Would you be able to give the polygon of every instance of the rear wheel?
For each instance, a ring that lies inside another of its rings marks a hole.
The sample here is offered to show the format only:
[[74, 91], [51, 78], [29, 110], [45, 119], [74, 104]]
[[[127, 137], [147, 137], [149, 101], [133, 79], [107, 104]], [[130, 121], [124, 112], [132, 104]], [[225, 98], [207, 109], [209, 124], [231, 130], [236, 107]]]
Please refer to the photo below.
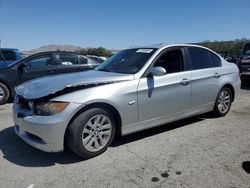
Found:
[[0, 105], [5, 104], [7, 101], [9, 97], [9, 91], [8, 87], [4, 84], [0, 82]]
[[113, 140], [115, 133], [115, 125], [114, 118], [110, 112], [106, 109], [98, 108], [93, 108], [88, 110], [87, 110], [77, 116], [72, 122], [69, 126], [66, 139], [68, 144], [69, 148], [78, 155], [84, 158], [89, 158], [94, 157], [102, 153], [106, 150]]
[[221, 89], [216, 99], [214, 108], [213, 113], [215, 116], [220, 117], [226, 115], [229, 111], [231, 106], [232, 100], [232, 93], [230, 89], [226, 87], [225, 87]]

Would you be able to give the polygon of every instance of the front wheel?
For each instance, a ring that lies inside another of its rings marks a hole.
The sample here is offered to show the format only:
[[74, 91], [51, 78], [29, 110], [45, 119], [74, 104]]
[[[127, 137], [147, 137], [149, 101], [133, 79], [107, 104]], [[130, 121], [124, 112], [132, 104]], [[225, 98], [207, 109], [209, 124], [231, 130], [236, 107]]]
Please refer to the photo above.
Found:
[[115, 123], [114, 118], [108, 110], [100, 108], [93, 108], [88, 110], [87, 110], [77, 116], [72, 122], [69, 126], [68, 131], [66, 137], [69, 148], [74, 152], [81, 157], [85, 158], [89, 158], [94, 157], [104, 152], [108, 147], [114, 139], [115, 131]]
[[213, 111], [213, 114], [217, 117], [225, 116], [229, 111], [231, 106], [232, 100], [232, 93], [230, 89], [226, 87], [225, 87], [221, 89], [216, 99], [215, 104]]

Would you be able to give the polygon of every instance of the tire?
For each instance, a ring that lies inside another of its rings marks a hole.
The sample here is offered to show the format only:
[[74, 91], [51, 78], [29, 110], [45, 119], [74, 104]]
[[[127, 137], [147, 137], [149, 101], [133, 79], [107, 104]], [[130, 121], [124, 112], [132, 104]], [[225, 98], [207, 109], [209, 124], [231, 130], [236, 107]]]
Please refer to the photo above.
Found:
[[9, 98], [10, 93], [8, 87], [4, 84], [0, 82], [0, 105], [2, 105], [6, 103]]
[[115, 119], [111, 113], [107, 109], [97, 108], [91, 108], [78, 115], [70, 124], [67, 131], [66, 136], [66, 140], [69, 148], [75, 153], [79, 156], [86, 159], [94, 157], [106, 151], [112, 142], [114, 138], [115, 134]]
[[218, 94], [216, 99], [215, 104], [213, 111], [213, 115], [216, 117], [220, 117], [224, 116], [229, 112], [232, 102], [232, 92], [229, 88], [225, 87], [223, 88], [222, 88]]

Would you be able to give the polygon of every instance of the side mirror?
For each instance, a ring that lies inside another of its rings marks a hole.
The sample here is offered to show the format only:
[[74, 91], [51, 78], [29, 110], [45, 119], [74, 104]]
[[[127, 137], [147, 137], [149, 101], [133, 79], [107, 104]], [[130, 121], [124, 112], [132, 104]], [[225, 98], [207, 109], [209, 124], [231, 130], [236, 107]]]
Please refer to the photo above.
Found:
[[161, 67], [153, 67], [150, 72], [149, 75], [154, 76], [162, 76], [166, 74], [166, 72], [165, 68]]
[[25, 67], [26, 69], [27, 65], [28, 64], [22, 63], [18, 66], [18, 68], [20, 71], [24, 71], [25, 73]]

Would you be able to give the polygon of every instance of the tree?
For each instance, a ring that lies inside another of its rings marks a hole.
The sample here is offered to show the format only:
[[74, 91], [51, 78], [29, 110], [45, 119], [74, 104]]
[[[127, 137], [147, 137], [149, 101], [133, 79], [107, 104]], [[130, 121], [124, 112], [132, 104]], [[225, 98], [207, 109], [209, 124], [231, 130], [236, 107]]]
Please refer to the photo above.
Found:
[[77, 51], [79, 53], [83, 55], [92, 55], [101, 56], [108, 57], [112, 55], [112, 52], [111, 51], [106, 49], [102, 47], [98, 47], [100, 48], [83, 48]]
[[250, 39], [243, 38], [241, 39], [236, 39], [232, 41], [205, 41], [198, 43], [199, 45], [204, 46], [213, 50], [217, 52], [221, 52], [226, 51], [232, 53], [234, 56], [239, 57], [241, 53], [243, 46], [244, 48], [245, 43], [250, 42]]

